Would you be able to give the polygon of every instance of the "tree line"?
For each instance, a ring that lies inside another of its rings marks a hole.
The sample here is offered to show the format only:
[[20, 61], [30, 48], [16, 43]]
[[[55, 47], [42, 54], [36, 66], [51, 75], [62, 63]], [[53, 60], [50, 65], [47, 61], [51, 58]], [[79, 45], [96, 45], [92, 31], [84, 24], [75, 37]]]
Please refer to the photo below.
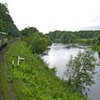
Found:
[[65, 43], [65, 44], [69, 43], [73, 43], [86, 44], [88, 45], [93, 44], [97, 44], [98, 40], [98, 38], [100, 35], [100, 30], [96, 31], [77, 31], [73, 32], [69, 31], [63, 31], [55, 30], [57, 31], [49, 32], [48, 34], [51, 40], [56, 43]]

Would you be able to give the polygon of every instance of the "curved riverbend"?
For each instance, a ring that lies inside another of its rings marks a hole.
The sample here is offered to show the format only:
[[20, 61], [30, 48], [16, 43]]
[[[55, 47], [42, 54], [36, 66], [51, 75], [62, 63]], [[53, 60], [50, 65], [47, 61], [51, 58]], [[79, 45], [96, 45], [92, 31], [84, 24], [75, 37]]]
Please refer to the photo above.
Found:
[[[66, 44], [59, 44], [53, 43], [52, 46], [48, 47], [51, 49], [48, 51], [48, 55], [45, 55], [42, 57], [47, 64], [49, 64], [49, 66], [50, 68], [55, 67], [56, 67], [57, 70], [56, 75], [60, 77], [61, 78], [65, 79], [64, 74], [65, 69], [66, 71], [66, 65], [68, 61], [69, 60], [71, 55], [73, 55], [75, 57], [79, 51], [84, 51], [85, 48], [88, 48], [88, 46], [81, 46], [69, 44], [68, 45]], [[99, 100], [100, 98], [100, 94], [99, 96], [100, 90], [100, 82], [99, 78], [100, 74], [100, 68], [96, 68], [97, 74], [95, 74], [94, 78], [96, 85], [95, 83], [92, 87], [91, 85], [90, 90], [92, 91], [88, 92], [88, 97], [92, 99], [90, 100]], [[99, 56], [96, 52], [95, 56], [98, 60], [99, 58]]]

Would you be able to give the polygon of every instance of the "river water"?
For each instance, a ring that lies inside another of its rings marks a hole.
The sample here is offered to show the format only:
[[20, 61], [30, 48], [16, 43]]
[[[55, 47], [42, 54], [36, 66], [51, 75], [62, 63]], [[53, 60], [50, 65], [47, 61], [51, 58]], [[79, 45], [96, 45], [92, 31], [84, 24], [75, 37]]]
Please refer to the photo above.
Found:
[[[69, 60], [71, 55], [75, 56], [74, 57], [78, 55], [76, 54], [80, 51], [84, 51], [85, 48], [90, 48], [87, 46], [77, 46], [79, 45], [73, 46], [70, 44], [66, 45], [68, 44], [59, 44], [53, 43], [49, 48], [51, 49], [49, 50], [47, 55], [45, 55], [42, 57], [44, 60], [49, 66], [51, 68], [55, 67], [57, 71], [56, 74], [58, 76], [63, 79], [65, 79], [64, 74], [65, 69], [66, 71], [66, 65], [68, 61]], [[92, 100], [100, 100], [100, 68], [96, 68], [97, 73], [96, 73], [94, 77], [95, 83], [95, 84], [90, 87], [90, 92], [88, 92], [88, 97]], [[99, 62], [99, 58], [98, 53], [95, 53], [95, 56], [98, 60]]]

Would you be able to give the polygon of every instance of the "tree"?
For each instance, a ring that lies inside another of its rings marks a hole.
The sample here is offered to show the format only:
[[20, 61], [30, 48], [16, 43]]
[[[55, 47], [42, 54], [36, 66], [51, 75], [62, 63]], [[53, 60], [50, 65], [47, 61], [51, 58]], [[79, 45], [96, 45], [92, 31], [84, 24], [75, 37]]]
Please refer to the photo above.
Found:
[[98, 38], [98, 43], [96, 44], [100, 45], [100, 35]]
[[25, 36], [28, 36], [28, 34], [33, 33], [40, 32], [34, 27], [29, 27], [24, 29], [20, 32]]
[[98, 38], [96, 36], [92, 38], [92, 44], [97, 44], [98, 40]]
[[91, 39], [87, 39], [86, 43], [88, 44], [86, 45], [90, 45], [92, 43]]
[[18, 29], [15, 24], [11, 24], [9, 27], [9, 35], [14, 37], [15, 38], [22, 35], [21, 34], [21, 33]]
[[[49, 36], [52, 41], [52, 42], [56, 42], [57, 44], [57, 42], [66, 43], [75, 43], [80, 42], [78, 43], [90, 45], [92, 42], [94, 44], [98, 41], [94, 39], [96, 38], [93, 37], [96, 37], [100, 35], [100, 30], [96, 31], [77, 31], [73, 32], [69, 31], [63, 31], [55, 30], [57, 31], [49, 32], [48, 34]], [[92, 40], [94, 41], [91, 41]]]
[[46, 51], [44, 50], [47, 50], [47, 48], [50, 44], [51, 46], [51, 41], [49, 37], [46, 35], [42, 35], [44, 34], [38, 32], [33, 34], [32, 33], [27, 35], [29, 36], [27, 37], [23, 37], [22, 41], [23, 39], [25, 41], [32, 52], [33, 53], [42, 54]]
[[93, 77], [95, 73], [95, 69], [96, 65], [97, 65], [96, 60], [94, 56], [94, 52], [91, 50], [86, 50], [83, 52], [79, 52], [76, 58], [75, 56], [73, 59], [72, 55], [67, 65], [67, 71], [66, 69], [65, 74], [68, 79], [68, 83], [73, 86], [74, 90], [78, 92], [84, 94], [82, 93], [86, 93], [87, 90], [89, 90], [88, 86], [92, 86], [90, 85], [94, 84], [94, 82]]

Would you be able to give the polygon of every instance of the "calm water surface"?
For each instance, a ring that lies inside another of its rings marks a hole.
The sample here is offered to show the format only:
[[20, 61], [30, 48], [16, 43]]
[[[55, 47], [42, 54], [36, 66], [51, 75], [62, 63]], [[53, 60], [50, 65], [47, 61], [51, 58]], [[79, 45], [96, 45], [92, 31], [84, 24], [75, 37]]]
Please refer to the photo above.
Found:
[[[56, 67], [57, 70], [56, 75], [59, 76], [59, 77], [64, 79], [65, 78], [64, 76], [64, 72], [66, 69], [66, 65], [68, 61], [69, 60], [71, 55], [73, 55], [75, 57], [79, 51], [84, 51], [85, 48], [88, 48], [88, 46], [81, 46], [73, 47], [72, 45], [56, 44], [54, 42], [54, 45], [53, 43], [51, 47], [50, 45], [50, 51], [49, 49], [48, 55], [45, 55], [42, 57], [47, 64], [49, 64], [50, 69], [51, 68]], [[91, 87], [90, 88], [91, 91], [88, 93], [88, 97], [92, 99], [90, 100], [100, 100], [100, 68], [96, 68], [97, 73], [94, 77], [95, 82], [96, 84]], [[99, 59], [98, 55], [96, 52], [95, 56], [98, 60]]]

